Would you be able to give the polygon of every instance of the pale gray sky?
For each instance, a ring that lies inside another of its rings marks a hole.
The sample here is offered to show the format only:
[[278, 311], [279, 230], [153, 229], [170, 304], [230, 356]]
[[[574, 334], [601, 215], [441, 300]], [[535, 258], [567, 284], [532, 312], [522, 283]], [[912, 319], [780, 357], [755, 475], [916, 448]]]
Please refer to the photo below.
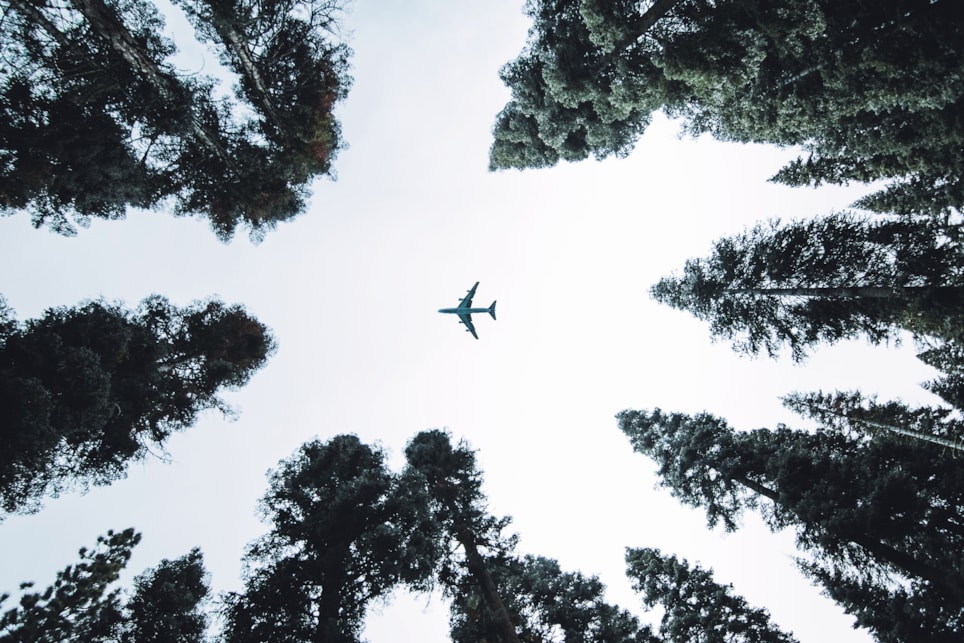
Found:
[[[0, 590], [12, 591], [25, 579], [43, 584], [107, 529], [134, 526], [144, 534], [127, 576], [201, 545], [215, 590], [237, 589], [242, 549], [265, 530], [254, 514], [265, 487], [264, 473], [306, 440], [348, 432], [385, 446], [398, 470], [405, 442], [421, 429], [445, 427], [477, 448], [493, 513], [513, 515], [521, 551], [557, 558], [565, 569], [600, 575], [613, 602], [640, 614], [639, 602], [622, 574], [624, 547], [655, 546], [710, 568], [802, 641], [868, 641], [870, 637], [850, 629], [851, 620], [796, 572], [790, 535], [771, 536], [752, 515], [736, 535], [707, 531], [701, 512], [683, 508], [655, 485], [651, 462], [633, 454], [612, 417], [623, 408], [660, 408], [686, 412], [709, 410], [746, 429], [796, 422], [776, 398], [792, 390], [855, 388], [912, 401], [930, 399], [917, 385], [931, 376], [910, 349], [871, 348], [861, 342], [821, 349], [803, 367], [784, 361], [739, 358], [726, 344], [712, 344], [704, 324], [650, 300], [646, 291], [659, 277], [708, 252], [712, 241], [768, 217], [814, 216], [847, 206], [865, 188], [790, 189], [765, 182], [794, 152], [679, 138], [677, 125], [658, 117], [630, 158], [561, 166], [551, 170], [491, 174], [486, 171], [491, 124], [508, 97], [496, 70], [519, 53], [528, 25], [519, 0], [357, 0], [346, 17], [355, 84], [338, 111], [349, 146], [336, 160], [338, 180], [317, 182], [308, 212], [252, 245], [243, 234], [225, 246], [202, 223], [158, 213], [133, 213], [123, 222], [96, 222], [73, 239], [31, 229], [25, 215], [0, 219], [2, 292], [22, 320], [49, 308], [99, 297], [134, 304], [151, 293], [162, 293], [179, 305], [212, 295], [243, 304], [276, 333], [280, 351], [246, 388], [228, 396], [241, 413], [234, 423], [212, 413], [169, 443], [170, 464], [152, 460], [132, 467], [128, 478], [107, 488], [52, 500], [35, 516], [9, 518], [1, 526]], [[446, 640], [446, 609], [423, 597], [410, 597], [378, 610], [366, 631], [371, 642]], [[498, 299], [499, 321], [478, 316], [478, 342], [436, 309], [456, 303], [477, 279], [480, 304]], [[217, 61], [210, 51], [184, 65], [209, 73]], [[180, 44], [177, 22], [168, 29]]]

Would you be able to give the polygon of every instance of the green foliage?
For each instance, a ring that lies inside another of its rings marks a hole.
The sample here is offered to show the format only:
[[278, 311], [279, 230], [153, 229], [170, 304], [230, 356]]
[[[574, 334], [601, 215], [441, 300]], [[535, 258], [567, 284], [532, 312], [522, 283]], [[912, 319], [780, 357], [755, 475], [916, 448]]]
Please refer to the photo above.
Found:
[[295, 455], [270, 474], [270, 489], [261, 502], [261, 512], [272, 523], [270, 532], [247, 548], [245, 590], [225, 597], [225, 641], [358, 641], [368, 603], [388, 594], [399, 584], [423, 587], [433, 567], [432, 523], [427, 518], [424, 499], [416, 491], [403, 485], [385, 466], [384, 453], [361, 443], [356, 436], [342, 435], [325, 442], [307, 442]]
[[[118, 579], [140, 537], [132, 528], [118, 533], [109, 531], [106, 537], [99, 537], [96, 550], [80, 549], [80, 562], [59, 572], [55, 583], [42, 592], [26, 592], [21, 596], [18, 607], [9, 610], [0, 617], [0, 641], [41, 641], [55, 643], [66, 641], [107, 641], [122, 618], [119, 591], [106, 591]], [[33, 583], [24, 583], [20, 589], [30, 588]]]
[[[773, 531], [791, 527], [796, 531], [797, 546], [809, 556], [800, 566], [818, 581], [834, 582], [825, 587], [831, 596], [847, 587], [888, 597], [880, 610], [893, 610], [907, 588], [944, 619], [936, 629], [958, 628], [964, 615], [964, 595], [961, 591], [964, 563], [961, 553], [964, 542], [964, 474], [955, 460], [941, 456], [937, 445], [880, 435], [871, 440], [826, 430], [809, 433], [780, 427], [771, 431], [761, 429], [744, 433], [733, 432], [723, 420], [705, 413], [692, 416], [625, 410], [617, 416], [621, 430], [629, 437], [635, 450], [657, 461], [661, 483], [685, 504], [705, 509], [710, 526], [722, 522], [729, 531], [736, 528], [743, 510], [757, 508]], [[858, 616], [860, 623], [875, 623], [866, 604], [844, 603], [845, 609]]]
[[822, 586], [825, 594], [844, 608], [846, 612], [856, 617], [854, 626], [869, 630], [880, 643], [902, 643], [909, 641], [924, 643], [954, 643], [964, 637], [964, 615], [960, 609], [950, 605], [941, 594], [927, 587], [915, 586], [909, 589], [899, 586], [889, 586], [816, 563], [800, 563], [804, 572]]
[[961, 248], [957, 225], [946, 225], [928, 217], [870, 219], [849, 213], [837, 213], [825, 217], [787, 223], [773, 220], [738, 235], [717, 241], [708, 258], [687, 260], [681, 275], [663, 278], [649, 291], [655, 299], [710, 322], [712, 336], [732, 341], [736, 351], [754, 356], [763, 351], [774, 357], [782, 347], [790, 348], [794, 360], [802, 360], [813, 345], [862, 336], [874, 343], [897, 338], [900, 329], [908, 329], [922, 336], [936, 332], [922, 320], [941, 320], [956, 328], [964, 303]]
[[952, 416], [950, 409], [930, 407], [911, 408], [897, 401], [878, 403], [874, 396], [866, 397], [858, 391], [838, 392], [827, 394], [820, 392], [804, 394], [798, 393], [788, 394], [782, 398], [784, 406], [806, 417], [812, 418], [828, 429], [867, 436], [884, 435], [894, 438], [901, 436], [910, 440], [921, 440], [952, 449], [948, 455], [960, 455], [964, 447], [964, 422]]
[[889, 187], [861, 202], [886, 211], [899, 203], [900, 212], [944, 212], [963, 203], [960, 106], [964, 88], [959, 70], [964, 62], [961, 25], [964, 12], [959, 3], [900, 0], [878, 3], [843, 3], [826, 0], [795, 0], [779, 3], [670, 0], [601, 2], [597, 0], [529, 0], [524, 8], [532, 20], [528, 41], [517, 59], [504, 67], [501, 76], [513, 95], [495, 123], [490, 169], [544, 167], [560, 161], [628, 154], [656, 109], [681, 119], [686, 133], [709, 133], [722, 140], [804, 146], [808, 155], [780, 171], [775, 180], [796, 184], [896, 179]]
[[767, 610], [750, 607], [745, 599], [732, 593], [732, 585], [723, 586], [713, 580], [712, 573], [697, 566], [691, 567], [686, 560], [679, 560], [674, 556], [665, 556], [655, 548], [626, 549], [627, 572], [636, 591], [642, 593], [644, 602], [649, 608], [659, 604], [664, 610], [659, 630], [660, 640], [676, 643], [696, 641], [727, 643], [747, 642], [794, 643], [797, 639], [772, 625]]
[[[657, 641], [647, 626], [641, 626], [636, 618], [624, 610], [606, 603], [603, 597], [605, 587], [596, 577], [562, 571], [557, 561], [542, 557], [526, 556], [488, 560], [488, 567], [505, 600], [512, 621], [516, 626], [520, 641], [605, 641], [609, 643], [649, 643]], [[501, 641], [498, 625], [494, 621], [477, 586], [465, 577], [453, 595], [451, 633], [453, 642]]]
[[[132, 528], [119, 532], [108, 531], [107, 536], [99, 537], [95, 550], [80, 548], [80, 562], [58, 572], [55, 583], [41, 592], [24, 591], [19, 600], [19, 606], [8, 610], [0, 616], [0, 642], [32, 641], [58, 643], [69, 641], [124, 643], [177, 640], [187, 643], [202, 641], [207, 620], [199, 610], [208, 593], [202, 557], [198, 549], [175, 561], [163, 560], [157, 567], [146, 571], [135, 579], [133, 595], [125, 603], [120, 589], [110, 589], [124, 569], [141, 537]], [[23, 583], [21, 589], [31, 588], [33, 583]], [[3, 594], [0, 603], [10, 597]]]
[[221, 44], [224, 61], [243, 78], [236, 100], [216, 100], [213, 79], [178, 74], [166, 61], [176, 51], [172, 41], [161, 37], [165, 24], [150, 0], [129, 0], [119, 3], [96, 0], [11, 0], [0, 27], [7, 63], [0, 77], [0, 213], [28, 210], [35, 226], [45, 225], [62, 234], [76, 234], [75, 224], [86, 225], [93, 218], [121, 218], [129, 207], [154, 207], [170, 199], [176, 213], [207, 218], [220, 238], [228, 240], [239, 226], [246, 226], [254, 239], [303, 210], [306, 185], [316, 176], [331, 173], [331, 161], [342, 142], [331, 108], [348, 92], [347, 48], [325, 38], [333, 27], [337, 7], [330, 3], [216, 3], [216, 10], [195, 3], [185, 7], [204, 38], [213, 37]]
[[[918, 354], [919, 358], [926, 363], [940, 370], [942, 374], [939, 378], [925, 384], [926, 388], [938, 395], [959, 411], [964, 410], [964, 344], [959, 341], [947, 341], [931, 347]], [[947, 321], [954, 323], [952, 319]]]
[[208, 618], [201, 609], [210, 592], [203, 563], [203, 556], [198, 548], [194, 548], [191, 552], [173, 561], [165, 559], [158, 566], [143, 573], [134, 579], [134, 592], [125, 605], [126, 618], [122, 625], [119, 638], [122, 643], [140, 643], [174, 641], [189, 643], [204, 641]]
[[99, 300], [74, 308], [51, 309], [41, 318], [21, 324], [7, 323], [0, 349], [0, 430], [5, 446], [0, 458], [0, 505], [5, 512], [35, 512], [43, 495], [56, 494], [67, 487], [104, 484], [123, 476], [129, 461], [143, 458], [152, 446], [162, 446], [171, 433], [191, 426], [199, 413], [207, 409], [230, 410], [218, 396], [221, 389], [241, 387], [275, 349], [268, 329], [239, 306], [228, 306], [215, 299], [179, 309], [160, 296], [147, 298], [135, 312]]
[[611, 155], [626, 156], [651, 119], [643, 74], [620, 75], [626, 66], [614, 55], [597, 50], [591, 42], [593, 34], [580, 19], [577, 2], [563, 0], [543, 3], [527, 3], [526, 10], [535, 20], [526, 51], [516, 60], [503, 67], [499, 76], [513, 91], [512, 99], [499, 115], [493, 132], [495, 141], [490, 152], [490, 169], [548, 167], [562, 160], [577, 161], [592, 155], [600, 159]]

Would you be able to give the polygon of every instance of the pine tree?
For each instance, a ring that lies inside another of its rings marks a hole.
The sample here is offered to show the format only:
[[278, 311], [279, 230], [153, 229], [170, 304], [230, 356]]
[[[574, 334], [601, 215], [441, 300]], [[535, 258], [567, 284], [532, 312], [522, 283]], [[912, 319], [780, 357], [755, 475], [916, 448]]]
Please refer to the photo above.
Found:
[[591, 0], [529, 0], [524, 8], [533, 21], [525, 47], [518, 58], [503, 69], [502, 77], [513, 96], [496, 123], [489, 167], [543, 167], [560, 161], [628, 153], [656, 109], [683, 120], [683, 129], [692, 134], [709, 133], [721, 140], [805, 146], [809, 156], [785, 168], [776, 178], [793, 184], [896, 178], [889, 187], [864, 201], [864, 206], [900, 205], [901, 210], [943, 212], [962, 204], [960, 108], [964, 87], [957, 71], [964, 62], [961, 40], [964, 11], [955, 1], [897, 0], [875, 3], [843, 3], [826, 0], [795, 0], [777, 5], [763, 2], [709, 3], [686, 0], [653, 0], [646, 3]]
[[73, 486], [108, 483], [123, 476], [129, 461], [145, 457], [151, 447], [162, 446], [171, 433], [191, 426], [200, 412], [209, 409], [231, 412], [219, 396], [221, 389], [242, 387], [275, 349], [269, 330], [239, 306], [228, 306], [215, 299], [178, 309], [162, 297], [152, 296], [132, 312], [100, 300], [75, 307], [48, 310], [43, 317], [20, 324], [8, 323], [0, 340], [0, 429], [5, 447], [0, 458], [0, 505], [5, 512], [32, 512], [38, 508], [42, 497]]
[[[907, 586], [945, 620], [937, 628], [956, 628], [964, 616], [964, 595], [961, 591], [964, 563], [960, 554], [964, 533], [964, 506], [961, 501], [964, 478], [956, 462], [939, 456], [936, 445], [918, 442], [911, 444], [880, 435], [871, 441], [828, 431], [809, 433], [782, 428], [736, 433], [721, 419], [705, 413], [692, 416], [664, 413], [657, 409], [651, 412], [624, 411], [617, 416], [621, 430], [629, 437], [635, 450], [657, 461], [661, 482], [683, 503], [705, 509], [710, 526], [722, 522], [727, 530], [734, 530], [744, 509], [758, 509], [771, 529], [795, 528], [798, 547], [808, 554], [801, 567], [818, 581], [838, 576], [854, 587], [869, 587], [890, 598]], [[867, 605], [843, 604], [846, 609], [868, 623]]]
[[141, 643], [175, 641], [186, 643], [200, 643], [206, 640], [207, 616], [202, 607], [210, 592], [200, 549], [195, 548], [186, 555], [174, 560], [163, 559], [156, 567], [146, 571], [135, 578], [133, 593], [124, 605], [125, 618], [118, 637], [121, 643]]
[[658, 605], [664, 610], [659, 631], [660, 639], [669, 643], [686, 643], [698, 641], [708, 643], [766, 642], [775, 643], [795, 643], [796, 638], [773, 625], [766, 610], [752, 607], [741, 597], [732, 593], [732, 585], [723, 586], [714, 581], [711, 572], [651, 548], [629, 549], [626, 553], [627, 571], [636, 591], [642, 594], [645, 605], [651, 608]]
[[[228, 50], [255, 59], [243, 72], [258, 68], [254, 86], [248, 73], [238, 101], [217, 100], [212, 79], [179, 75], [166, 61], [175, 51], [172, 41], [161, 37], [163, 21], [150, 1], [72, 0], [11, 0], [0, 33], [10, 46], [10, 67], [0, 73], [0, 161], [0, 206], [5, 214], [28, 209], [36, 226], [44, 225], [68, 235], [94, 217], [121, 218], [129, 206], [154, 207], [170, 196], [176, 213], [207, 218], [220, 238], [229, 239], [238, 226], [246, 226], [254, 239], [302, 211], [306, 185], [314, 176], [330, 172], [330, 162], [340, 144], [331, 106], [347, 92], [347, 50], [324, 39], [321, 30], [329, 23], [305, 21], [292, 3], [275, 3], [260, 14], [253, 3], [218, 4], [218, 25], [199, 25], [215, 34], [224, 23], [234, 24], [247, 39]], [[249, 108], [252, 116], [241, 118], [242, 108]], [[250, 46], [260, 36], [268, 40]]]
[[440, 551], [453, 551], [450, 543], [462, 549], [464, 558], [446, 557], [437, 562], [439, 582], [451, 592], [454, 586], [471, 583], [482, 600], [498, 641], [505, 643], [519, 643], [520, 639], [506, 602], [494, 578], [492, 567], [502, 565], [515, 544], [515, 538], [503, 536], [502, 532], [511, 520], [507, 517], [500, 518], [486, 513], [481, 473], [476, 466], [474, 453], [463, 442], [453, 448], [449, 433], [438, 430], [420, 432], [408, 444], [405, 450], [407, 466], [402, 475], [411, 481], [413, 487], [424, 489], [435, 528]]
[[261, 116], [259, 123], [260, 132], [278, 147], [280, 159], [299, 182], [307, 181], [311, 176], [329, 172], [331, 156], [340, 145], [338, 126], [331, 114], [332, 103], [346, 96], [348, 80], [346, 73], [349, 50], [345, 45], [335, 45], [321, 36], [337, 28], [335, 17], [340, 8], [336, 0], [318, 0], [296, 2], [292, 0], [216, 2], [209, 0], [194, 2], [182, 0], [181, 4], [195, 24], [200, 38], [217, 44], [225, 62], [241, 79], [237, 97], [255, 106]]
[[[488, 568], [505, 599], [507, 609], [522, 641], [605, 641], [609, 643], [653, 643], [657, 641], [648, 626], [641, 626], [637, 618], [626, 611], [606, 603], [603, 596], [605, 587], [595, 576], [586, 576], [577, 572], [563, 572], [556, 560], [533, 556], [518, 557], [510, 556], [497, 562], [492, 559], [487, 560]], [[464, 574], [453, 596], [451, 626], [452, 641], [466, 643], [502, 640], [498, 623], [494, 621], [476, 582]]]
[[681, 275], [663, 278], [650, 291], [654, 298], [709, 322], [712, 336], [732, 341], [736, 351], [752, 355], [764, 351], [774, 357], [784, 345], [790, 349], [794, 359], [801, 360], [813, 345], [862, 336], [875, 343], [896, 338], [901, 327], [925, 333], [929, 330], [915, 320], [922, 317], [953, 323], [961, 316], [964, 288], [961, 281], [962, 258], [957, 226], [947, 226], [929, 218], [869, 219], [846, 212], [820, 218], [783, 224], [778, 219], [756, 226], [742, 234], [717, 241], [709, 258], [688, 260]]
[[[96, 550], [80, 549], [80, 562], [57, 573], [57, 581], [43, 592], [26, 592], [19, 598], [19, 606], [4, 612], [0, 619], [0, 641], [48, 641], [52, 643], [73, 640], [100, 641], [108, 639], [122, 618], [119, 590], [106, 591], [118, 579], [140, 537], [132, 528], [121, 532], [108, 531], [107, 536], [98, 538]], [[34, 583], [21, 584], [21, 589], [29, 589]], [[2, 600], [10, 597], [5, 593]]]
[[325, 442], [309, 441], [270, 475], [270, 488], [261, 502], [261, 512], [270, 523], [270, 531], [250, 546], [245, 555], [245, 590], [225, 597], [225, 641], [358, 641], [368, 603], [389, 593], [400, 583], [422, 588], [433, 568], [436, 555], [425, 500], [387, 469], [383, 452], [361, 443], [356, 436], [342, 435]]
[[782, 398], [784, 406], [804, 416], [818, 421], [822, 426], [846, 433], [853, 432], [863, 435], [889, 434], [915, 440], [923, 440], [950, 450], [949, 455], [960, 455], [964, 450], [964, 423], [951, 416], [951, 411], [945, 408], [923, 407], [912, 409], [899, 402], [878, 403], [875, 397], [866, 397], [858, 391], [825, 393], [821, 392], [807, 394], [791, 393]]
[[[202, 557], [198, 549], [174, 561], [163, 560], [157, 567], [147, 570], [135, 579], [133, 593], [129, 598], [115, 585], [141, 536], [131, 528], [120, 532], [109, 531], [106, 536], [98, 537], [96, 549], [80, 548], [80, 561], [58, 572], [54, 583], [41, 592], [26, 591], [19, 597], [18, 605], [0, 614], [0, 642], [32, 641], [58, 643], [65, 641], [83, 641], [93, 643], [124, 643], [177, 640], [189, 643], [203, 641], [206, 618], [199, 609], [208, 594]], [[34, 583], [21, 584], [21, 590], [29, 590]], [[10, 597], [5, 593], [0, 599], [0, 604]]]

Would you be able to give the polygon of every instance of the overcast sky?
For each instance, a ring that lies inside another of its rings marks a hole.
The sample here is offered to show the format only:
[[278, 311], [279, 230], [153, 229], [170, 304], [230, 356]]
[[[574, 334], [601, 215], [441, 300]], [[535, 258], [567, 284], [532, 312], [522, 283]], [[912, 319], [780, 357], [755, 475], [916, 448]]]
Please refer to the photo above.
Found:
[[[934, 375], [914, 358], [912, 347], [876, 348], [858, 342], [820, 349], [806, 364], [738, 357], [726, 344], [711, 343], [704, 323], [648, 299], [647, 290], [658, 278], [707, 253], [713, 240], [769, 217], [815, 216], [848, 206], [865, 188], [790, 189], [765, 182], [794, 151], [678, 138], [678, 125], [658, 116], [629, 158], [585, 162], [539, 171], [490, 173], [486, 170], [491, 124], [509, 96], [496, 71], [520, 52], [528, 25], [519, 0], [358, 0], [344, 18], [355, 80], [347, 100], [336, 109], [349, 147], [336, 158], [337, 181], [317, 181], [307, 212], [254, 245], [242, 233], [229, 244], [219, 243], [204, 222], [157, 213], [133, 212], [124, 221], [96, 222], [73, 239], [30, 228], [27, 216], [0, 218], [2, 292], [21, 320], [41, 315], [44, 309], [101, 297], [131, 305], [156, 292], [181, 305], [213, 295], [244, 306], [275, 331], [280, 350], [244, 389], [226, 396], [240, 413], [233, 423], [212, 412], [168, 443], [169, 460], [135, 464], [124, 482], [48, 501], [40, 514], [8, 518], [0, 527], [0, 544], [7, 553], [0, 569], [0, 590], [12, 591], [25, 579], [44, 586], [102, 532], [134, 526], [144, 534], [125, 577], [200, 545], [216, 592], [238, 588], [242, 548], [266, 529], [254, 513], [269, 469], [308, 439], [349, 432], [384, 446], [399, 471], [405, 443], [420, 430], [442, 426], [477, 449], [492, 513], [513, 516], [521, 552], [557, 558], [564, 569], [601, 576], [611, 601], [641, 615], [640, 603], [623, 575], [624, 547], [653, 546], [715, 569], [718, 582], [728, 582], [802, 641], [870, 641], [850, 628], [851, 620], [796, 572], [791, 534], [770, 535], [752, 515], [735, 535], [707, 530], [702, 512], [683, 508], [655, 483], [651, 461], [634, 454], [612, 416], [626, 407], [718, 413], [740, 429], [802, 424], [780, 406], [778, 396], [793, 390], [860, 388], [886, 399], [931, 400], [918, 384]], [[373, 642], [447, 640], [447, 611], [425, 596], [401, 597], [372, 616], [366, 635]], [[476, 280], [479, 306], [498, 299], [498, 320], [476, 315], [477, 341], [437, 308], [455, 305]], [[202, 52], [184, 63], [186, 72], [214, 73], [216, 55]], [[185, 45], [181, 24], [170, 19], [168, 33]]]

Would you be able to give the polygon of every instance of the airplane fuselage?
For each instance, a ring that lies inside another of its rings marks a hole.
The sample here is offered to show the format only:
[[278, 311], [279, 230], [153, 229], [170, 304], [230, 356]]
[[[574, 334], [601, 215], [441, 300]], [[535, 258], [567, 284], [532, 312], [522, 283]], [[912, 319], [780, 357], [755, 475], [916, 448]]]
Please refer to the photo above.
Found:
[[439, 313], [454, 314], [465, 314], [486, 313], [490, 313], [490, 308], [444, 308], [438, 310]]

